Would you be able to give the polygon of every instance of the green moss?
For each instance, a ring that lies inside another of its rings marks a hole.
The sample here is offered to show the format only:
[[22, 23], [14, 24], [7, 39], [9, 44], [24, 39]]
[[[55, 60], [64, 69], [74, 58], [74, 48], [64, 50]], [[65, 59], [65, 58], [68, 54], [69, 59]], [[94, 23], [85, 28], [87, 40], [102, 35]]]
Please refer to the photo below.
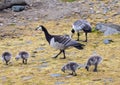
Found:
[[77, 0], [75, 0], [61, 0], [64, 2], [73, 2]]
[[94, 26], [92, 29], [92, 32], [98, 32], [95, 28]]

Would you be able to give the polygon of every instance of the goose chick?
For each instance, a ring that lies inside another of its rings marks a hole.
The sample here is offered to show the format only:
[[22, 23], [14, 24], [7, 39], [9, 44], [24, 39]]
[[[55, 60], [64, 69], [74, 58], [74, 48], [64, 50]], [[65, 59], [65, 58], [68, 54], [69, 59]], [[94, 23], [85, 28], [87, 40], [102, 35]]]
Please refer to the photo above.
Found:
[[4, 62], [5, 60], [6, 64], [7, 65], [9, 64], [7, 63], [11, 60], [12, 54], [9, 52], [4, 52], [2, 55], [2, 61]]
[[20, 51], [22, 52], [19, 52], [15, 59], [17, 60], [22, 59], [23, 64], [27, 64], [27, 61], [29, 57], [29, 53], [25, 51]]
[[88, 59], [87, 64], [85, 68], [88, 72], [89, 71], [89, 67], [92, 65], [96, 66], [95, 67], [93, 71], [96, 72], [97, 72], [98, 63], [99, 64], [100, 64], [102, 60], [102, 57], [98, 55], [93, 55]]
[[72, 73], [70, 73], [70, 75], [77, 76], [76, 70], [82, 67], [81, 65], [75, 62], [68, 62], [68, 63], [64, 65], [61, 69], [64, 73], [66, 70], [72, 71]]

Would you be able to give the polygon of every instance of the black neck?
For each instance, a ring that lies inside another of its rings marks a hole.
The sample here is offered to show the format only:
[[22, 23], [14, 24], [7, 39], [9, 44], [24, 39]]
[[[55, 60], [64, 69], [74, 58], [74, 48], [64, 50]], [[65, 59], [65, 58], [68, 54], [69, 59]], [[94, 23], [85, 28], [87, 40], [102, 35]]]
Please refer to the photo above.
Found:
[[50, 40], [52, 37], [44, 26], [42, 26], [42, 30], [43, 30], [45, 34], [46, 39], [50, 44]]

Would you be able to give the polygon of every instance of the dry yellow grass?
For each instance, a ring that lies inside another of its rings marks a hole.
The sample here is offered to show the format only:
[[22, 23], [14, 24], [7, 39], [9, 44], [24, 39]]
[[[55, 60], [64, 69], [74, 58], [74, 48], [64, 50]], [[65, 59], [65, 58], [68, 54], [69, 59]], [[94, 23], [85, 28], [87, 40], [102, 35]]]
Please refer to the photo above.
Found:
[[[59, 52], [50, 47], [48, 43], [45, 39], [44, 34], [43, 32], [34, 31], [35, 27], [40, 24], [46, 25], [45, 26], [51, 34], [69, 34], [71, 29], [71, 26], [72, 22], [76, 19], [71, 19], [70, 21], [66, 19], [58, 22], [51, 21], [47, 22], [37, 22], [33, 23], [28, 27], [27, 28], [31, 27], [32, 31], [25, 32], [26, 35], [24, 35], [18, 38], [8, 38], [1, 40], [0, 45], [0, 54], [1, 54], [5, 51], [10, 51], [13, 55], [12, 60], [12, 64], [11, 64], [7, 66], [1, 61], [0, 62], [0, 85], [55, 85], [55, 81], [56, 82], [64, 82], [64, 84], [62, 85], [119, 85], [120, 83], [120, 73], [119, 75], [120, 69], [120, 35], [114, 35], [106, 37], [99, 33], [94, 32], [89, 34], [88, 41], [88, 43], [83, 42], [79, 41], [85, 44], [86, 45], [84, 49], [85, 50], [78, 50], [74, 48], [69, 48], [71, 49], [66, 50], [66, 54], [67, 58], [65, 60], [61, 60], [60, 57], [63, 57], [62, 53], [57, 59], [52, 59], [51, 57]], [[83, 64], [87, 61], [88, 57], [94, 52], [92, 51], [95, 51], [103, 57], [103, 62], [99, 65], [98, 70], [100, 70], [96, 73], [92, 72], [92, 68], [88, 73], [84, 68], [82, 68], [78, 70], [77, 71], [78, 76], [74, 77], [70, 77], [69, 78], [68, 73], [64, 73], [60, 70], [63, 65], [69, 61], [74, 61]], [[21, 50], [25, 50], [29, 52], [31, 56], [35, 56], [36, 57], [30, 57], [27, 65], [24, 65], [20, 63], [23, 61], [16, 61], [15, 58], [16, 54]], [[114, 42], [110, 44], [106, 45], [102, 43], [104, 38], [111, 38]], [[49, 75], [56, 73], [61, 74], [61, 76], [59, 77], [52, 77]], [[47, 67], [43, 68], [38, 68], [45, 62], [47, 62]], [[45, 48], [42, 50], [38, 50], [36, 54], [32, 53], [39, 47]], [[80, 37], [81, 41], [85, 39], [83, 32]], [[74, 35], [74, 39], [76, 39], [77, 35]], [[31, 41], [30, 42], [32, 43], [25, 43], [27, 42]], [[29, 78], [27, 79], [23, 80], [25, 79], [23, 78]], [[57, 84], [56, 85], [60, 85], [58, 84]]]

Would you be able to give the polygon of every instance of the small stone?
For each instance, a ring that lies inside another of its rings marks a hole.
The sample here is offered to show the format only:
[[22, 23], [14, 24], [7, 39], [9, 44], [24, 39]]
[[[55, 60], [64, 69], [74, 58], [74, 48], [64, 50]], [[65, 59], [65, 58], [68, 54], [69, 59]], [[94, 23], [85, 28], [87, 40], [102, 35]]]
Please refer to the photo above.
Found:
[[51, 77], [60, 77], [62, 75], [60, 74], [50, 74]]
[[1, 79], [2, 81], [6, 81], [7, 77], [6, 76], [2, 76]]
[[106, 78], [102, 80], [106, 83], [108, 82], [112, 82], [115, 81], [111, 78]]
[[0, 26], [3, 26], [3, 23], [0, 23]]
[[23, 80], [26, 81], [24, 80], [29, 80], [33, 78], [32, 76], [26, 76], [22, 77]]
[[17, 5], [16, 6], [12, 6], [12, 10], [15, 12], [19, 12], [24, 10], [25, 8], [25, 6], [21, 6]]
[[105, 44], [110, 44], [110, 42], [113, 42], [112, 39], [104, 39], [103, 42]]
[[44, 48], [42, 47], [40, 47], [35, 50], [39, 51], [44, 50]]
[[44, 63], [41, 65], [37, 67], [41, 69], [48, 67], [48, 63]]
[[55, 85], [65, 84], [65, 82], [57, 81], [56, 83], [55, 81]]
[[32, 41], [27, 41], [26, 43], [28, 44], [32, 44]]
[[71, 75], [67, 75], [69, 76], [65, 76], [68, 78], [74, 77]]

